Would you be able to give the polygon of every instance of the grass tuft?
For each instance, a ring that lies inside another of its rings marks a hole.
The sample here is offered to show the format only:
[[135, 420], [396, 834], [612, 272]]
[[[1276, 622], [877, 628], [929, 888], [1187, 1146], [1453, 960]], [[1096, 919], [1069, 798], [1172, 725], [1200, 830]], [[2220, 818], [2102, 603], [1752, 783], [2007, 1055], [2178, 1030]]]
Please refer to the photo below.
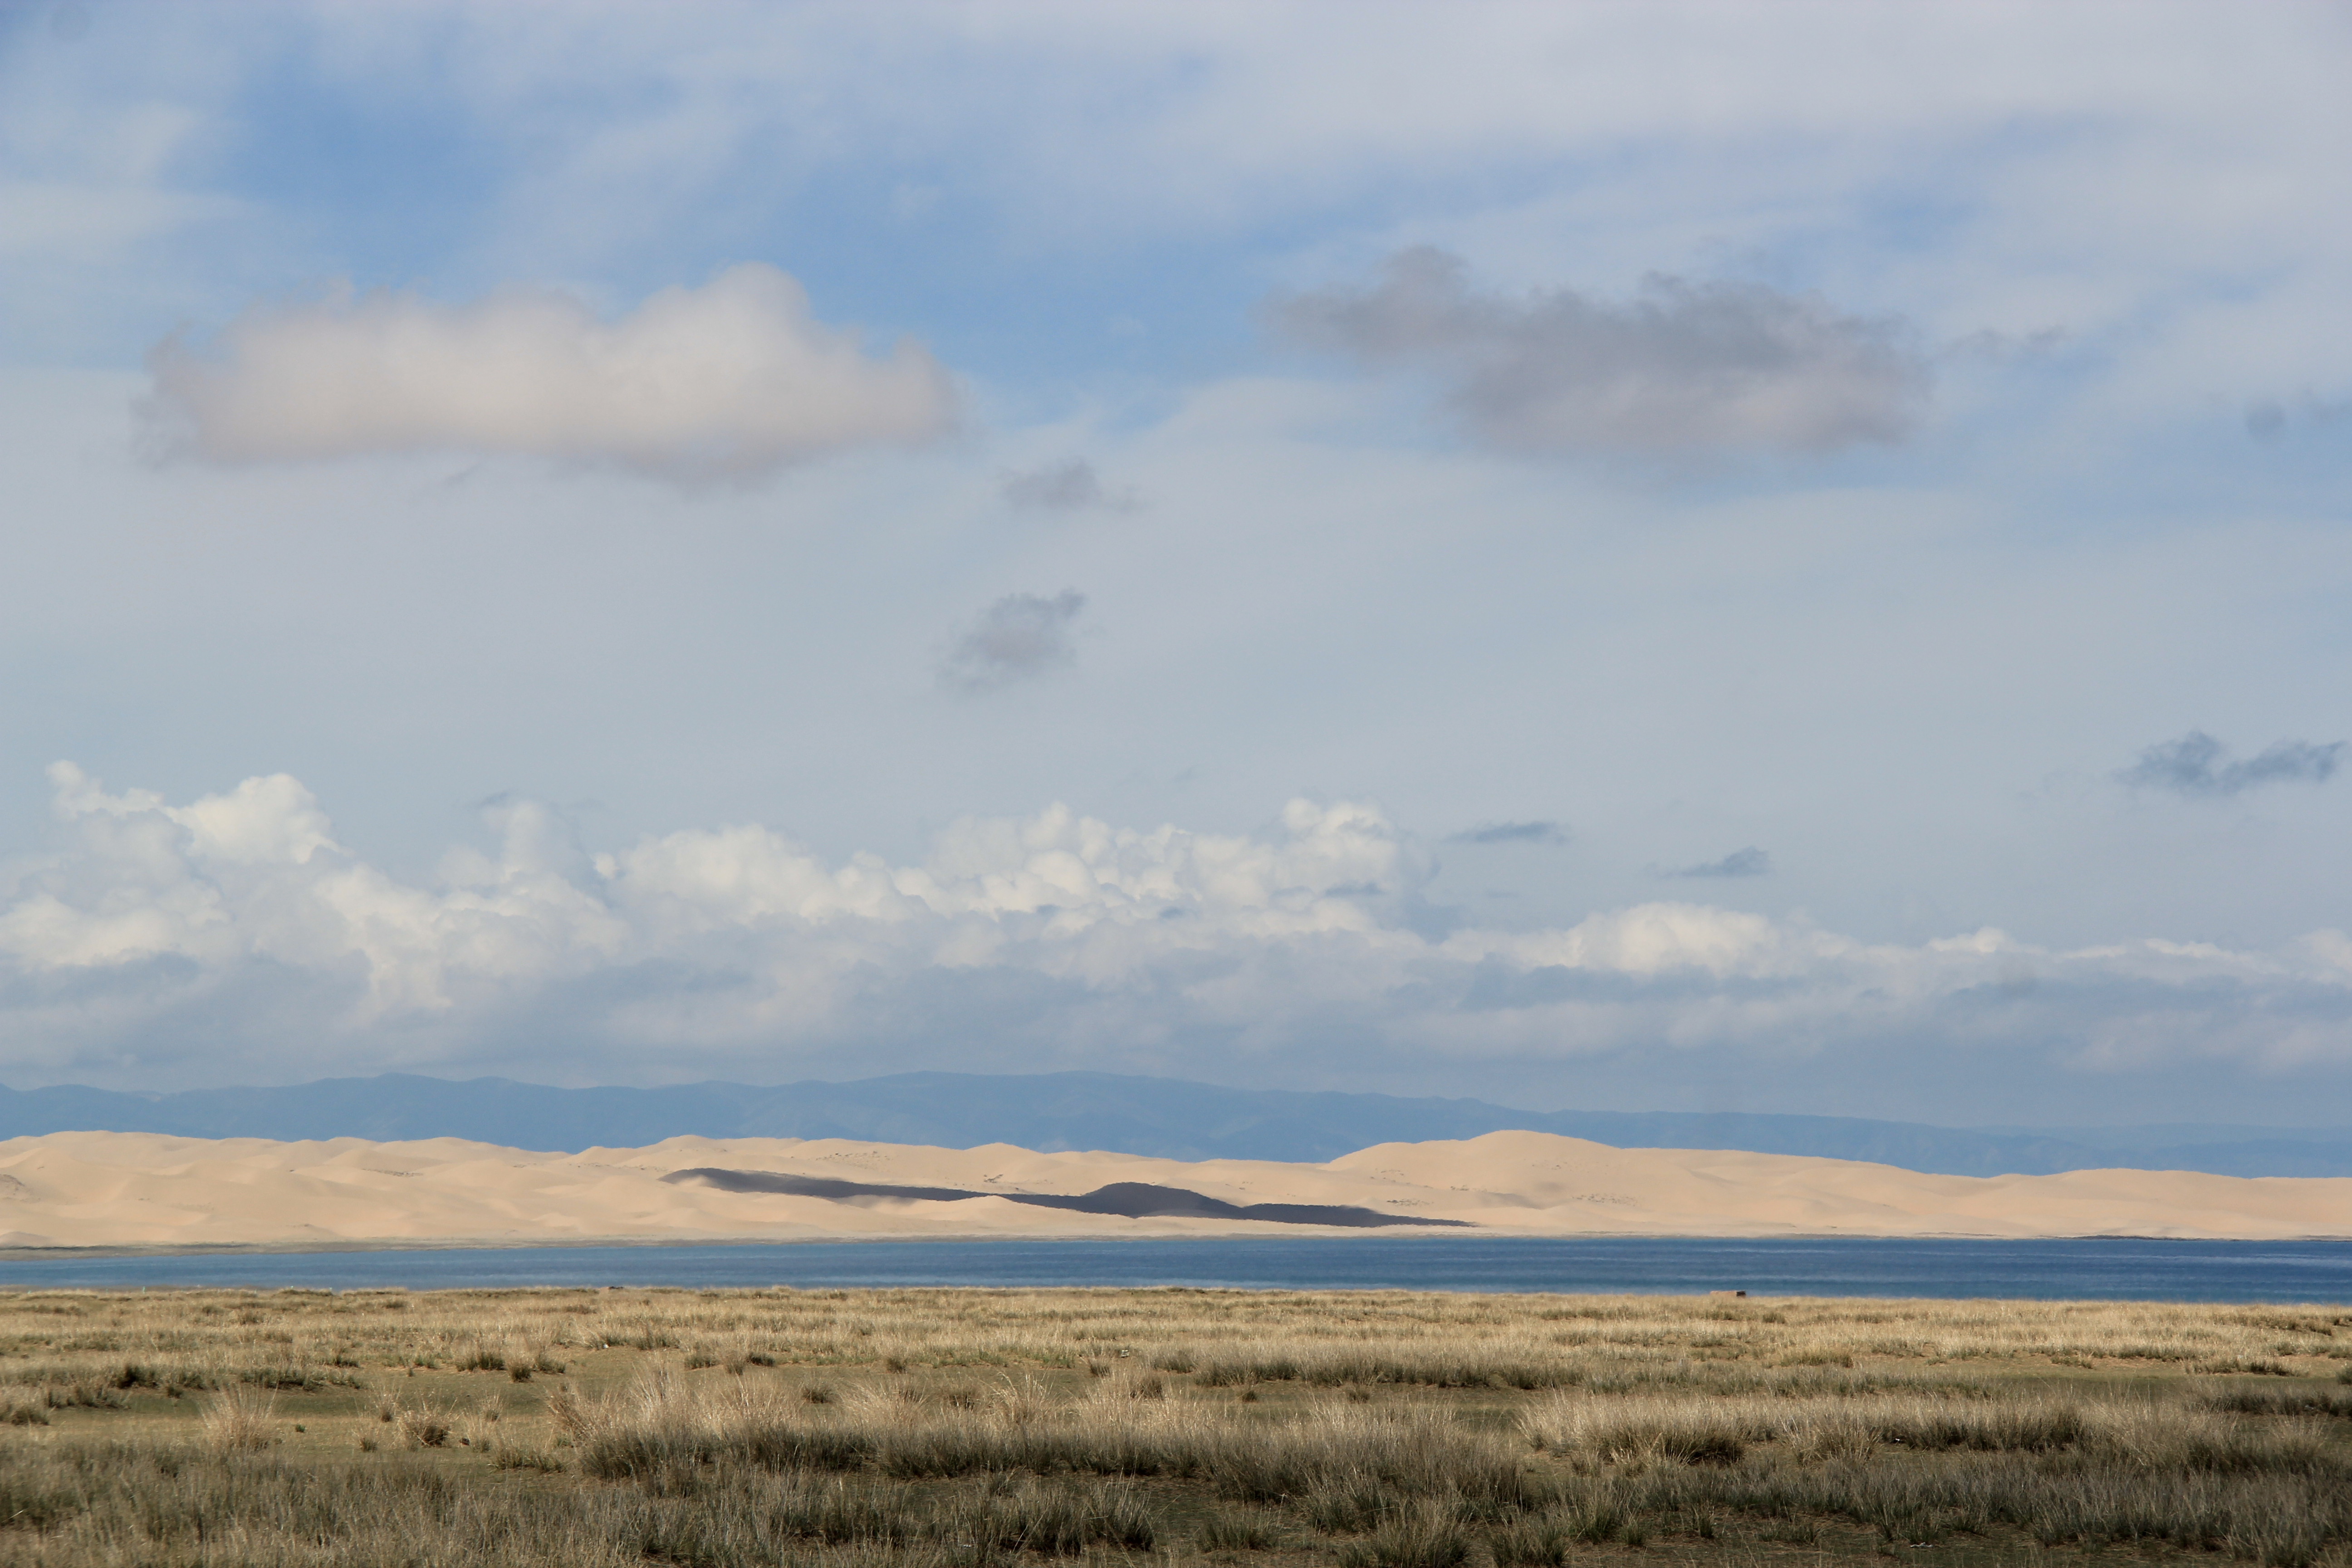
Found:
[[262, 1450], [276, 1443], [276, 1395], [247, 1384], [233, 1382], [211, 1395], [199, 1416], [205, 1440], [214, 1449], [226, 1453]]
[[1391, 1514], [1380, 1521], [1366, 1538], [1343, 1548], [1339, 1558], [1344, 1568], [1457, 1568], [1470, 1557], [1474, 1540], [1451, 1509], [1441, 1501], [1429, 1500]]

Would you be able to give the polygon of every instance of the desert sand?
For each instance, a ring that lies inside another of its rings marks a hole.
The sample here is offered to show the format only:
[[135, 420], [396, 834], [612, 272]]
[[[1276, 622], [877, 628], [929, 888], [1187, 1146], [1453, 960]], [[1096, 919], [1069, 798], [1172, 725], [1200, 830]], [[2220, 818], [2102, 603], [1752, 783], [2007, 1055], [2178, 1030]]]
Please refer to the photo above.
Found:
[[699, 1168], [994, 1193], [1082, 1194], [1114, 1183], [1151, 1183], [1242, 1205], [1269, 1203], [1350, 1205], [1404, 1219], [1464, 1221], [1505, 1235], [2300, 1237], [2352, 1236], [2352, 1179], [2238, 1178], [2200, 1173], [2112, 1170], [1990, 1179], [1932, 1175], [1871, 1163], [1730, 1152], [1622, 1149], [1549, 1134], [1501, 1131], [1468, 1141], [1381, 1144], [1320, 1164], [1223, 1160], [1192, 1163], [1105, 1152], [1040, 1152], [1003, 1144], [957, 1150], [849, 1141], [672, 1139], [646, 1148], [547, 1154], [456, 1140], [280, 1142], [88, 1132], [0, 1141], [0, 1248], [753, 1240], [1007, 1237], [1430, 1234], [1411, 1229], [1347, 1230], [1230, 1218], [1126, 1217], [1045, 1209], [986, 1195], [957, 1201], [729, 1192], [671, 1173]]

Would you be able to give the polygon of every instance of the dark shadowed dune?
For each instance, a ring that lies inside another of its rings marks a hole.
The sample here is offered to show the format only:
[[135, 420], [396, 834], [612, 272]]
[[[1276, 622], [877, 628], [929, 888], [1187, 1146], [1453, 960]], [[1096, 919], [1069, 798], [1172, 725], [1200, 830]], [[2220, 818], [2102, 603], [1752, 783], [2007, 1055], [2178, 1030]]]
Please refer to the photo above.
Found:
[[758, 1172], [701, 1167], [677, 1171], [661, 1179], [670, 1183], [694, 1183], [733, 1192], [778, 1194], [853, 1202], [858, 1199], [952, 1201], [993, 1196], [1016, 1204], [1065, 1211], [1128, 1217], [1195, 1217], [1349, 1227], [1429, 1226], [1475, 1228], [1470, 1222], [1392, 1215], [1357, 1206], [1281, 1204], [1234, 1205], [1186, 1189], [1140, 1183], [1113, 1183], [1079, 1196], [871, 1184]]

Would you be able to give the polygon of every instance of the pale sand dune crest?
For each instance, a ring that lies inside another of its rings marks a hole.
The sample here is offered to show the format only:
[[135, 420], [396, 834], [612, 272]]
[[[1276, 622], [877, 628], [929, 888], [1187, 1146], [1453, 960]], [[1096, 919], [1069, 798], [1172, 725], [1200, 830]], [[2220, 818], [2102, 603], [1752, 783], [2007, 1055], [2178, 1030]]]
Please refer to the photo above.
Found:
[[2260, 1238], [2352, 1235], [2352, 1179], [2235, 1178], [2189, 1173], [2098, 1171], [1991, 1179], [1930, 1175], [1870, 1163], [1718, 1151], [1625, 1150], [1538, 1132], [1499, 1132], [1467, 1141], [1378, 1145], [1320, 1165], [1226, 1160], [1191, 1163], [1110, 1152], [1041, 1152], [1003, 1144], [953, 1150], [846, 1140], [674, 1138], [646, 1148], [545, 1153], [444, 1138], [413, 1142], [211, 1141], [144, 1134], [66, 1133], [0, 1142], [0, 1247], [544, 1242], [892, 1237], [1366, 1234], [1233, 1218], [1129, 1217], [1044, 1208], [986, 1194], [957, 1200], [736, 1192], [663, 1176], [703, 1167], [890, 1186], [946, 1188], [978, 1194], [1084, 1194], [1116, 1183], [1179, 1188], [1225, 1203], [1339, 1205], [1410, 1220], [1463, 1220], [1496, 1234], [1745, 1236], [1790, 1235], [2044, 1237], [2108, 1235]]

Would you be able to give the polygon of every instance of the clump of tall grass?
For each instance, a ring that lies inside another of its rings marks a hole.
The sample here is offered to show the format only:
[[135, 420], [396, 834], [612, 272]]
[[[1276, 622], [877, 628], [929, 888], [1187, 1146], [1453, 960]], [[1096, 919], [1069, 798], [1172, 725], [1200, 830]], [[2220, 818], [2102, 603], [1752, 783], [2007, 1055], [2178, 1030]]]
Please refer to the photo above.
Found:
[[1382, 1516], [1365, 1538], [1343, 1547], [1339, 1558], [1344, 1568], [1459, 1568], [1472, 1553], [1473, 1539], [1453, 1509], [1441, 1500], [1425, 1499]]
[[549, 1449], [530, 1444], [502, 1443], [498, 1447], [493, 1461], [495, 1468], [501, 1470], [531, 1470], [543, 1473], [557, 1473], [566, 1468], [563, 1460]]
[[1265, 1509], [1219, 1511], [1199, 1529], [1195, 1542], [1203, 1551], [1261, 1551], [1274, 1546], [1281, 1536], [1276, 1515]]
[[1030, 1478], [1008, 1483], [1000, 1481], [958, 1497], [942, 1507], [924, 1532], [1001, 1551], [1030, 1551], [1047, 1555], [1077, 1555], [1096, 1542], [1128, 1550], [1150, 1551], [1158, 1542], [1158, 1525], [1130, 1489], [1123, 1486], [1083, 1485]]
[[455, 1433], [455, 1418], [450, 1412], [431, 1402], [395, 1402], [385, 1407], [389, 1413], [386, 1416], [403, 1445], [410, 1449], [436, 1448], [446, 1447]]
[[265, 1449], [276, 1442], [276, 1395], [247, 1384], [232, 1383], [210, 1396], [201, 1413], [201, 1426], [207, 1444], [222, 1453]]
[[142, 1388], [161, 1389], [165, 1380], [152, 1366], [135, 1362], [125, 1362], [110, 1381], [118, 1391], [129, 1391]]

